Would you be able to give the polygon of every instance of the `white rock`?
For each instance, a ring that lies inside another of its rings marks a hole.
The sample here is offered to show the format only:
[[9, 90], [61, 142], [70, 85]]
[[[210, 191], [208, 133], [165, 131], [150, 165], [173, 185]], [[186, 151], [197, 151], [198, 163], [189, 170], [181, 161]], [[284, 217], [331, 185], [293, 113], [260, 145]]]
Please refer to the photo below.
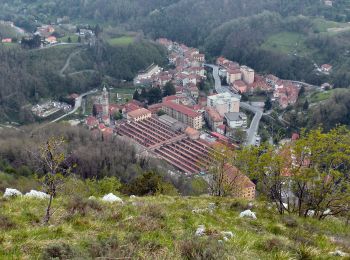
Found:
[[323, 213], [325, 215], [327, 215], [331, 213], [331, 210], [330, 209], [326, 209]]
[[216, 204], [214, 203], [209, 203], [208, 205], [208, 209], [211, 211], [215, 209], [216, 208]]
[[307, 214], [307, 216], [312, 217], [315, 215], [315, 211], [313, 210], [309, 210]]
[[11, 197], [18, 196], [22, 196], [22, 193], [16, 189], [8, 188], [7, 187], [3, 196], [4, 197]]
[[221, 234], [225, 237], [229, 239], [233, 238], [234, 235], [233, 232], [229, 231], [222, 231]]
[[255, 219], [257, 219], [256, 215], [255, 214], [255, 213], [250, 210], [246, 210], [242, 212], [241, 212], [239, 216], [240, 218], [245, 217], [249, 217]]
[[283, 203], [283, 207], [286, 209], [288, 209], [288, 204], [287, 203]]
[[101, 199], [104, 201], [113, 203], [114, 202], [124, 203], [122, 202], [124, 201], [120, 198], [116, 196], [112, 193], [110, 193], [106, 195]]
[[131, 195], [130, 198], [132, 199], [137, 197], [135, 195]]
[[31, 191], [25, 194], [25, 197], [35, 198], [42, 199], [46, 199], [50, 197], [49, 195], [43, 192], [34, 190], [31, 190]]
[[205, 235], [205, 226], [203, 225], [199, 225], [196, 231], [195, 235], [197, 236], [201, 236]]
[[224, 237], [223, 238], [224, 241], [228, 241], [229, 240], [226, 236]]
[[87, 199], [92, 200], [96, 200], [96, 197], [95, 196], [91, 196]]
[[330, 252], [330, 254], [334, 256], [347, 257], [349, 254], [346, 253], [341, 251], [342, 250], [337, 250], [333, 252]]

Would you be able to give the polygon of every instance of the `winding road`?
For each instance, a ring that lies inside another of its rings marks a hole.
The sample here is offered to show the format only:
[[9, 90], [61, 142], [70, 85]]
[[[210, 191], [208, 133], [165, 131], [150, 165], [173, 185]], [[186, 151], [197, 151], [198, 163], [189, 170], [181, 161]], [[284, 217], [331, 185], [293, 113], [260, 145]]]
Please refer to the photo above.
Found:
[[[257, 133], [258, 135], [259, 124], [263, 114], [263, 111], [259, 108], [253, 106], [248, 103], [244, 102], [240, 102], [240, 107], [250, 111], [254, 113], [255, 114], [253, 119], [248, 130], [247, 131], [247, 138], [245, 144], [248, 145], [253, 145], [255, 144]], [[215, 89], [217, 93], [223, 93], [227, 92], [231, 94], [232, 95], [237, 96], [237, 94], [233, 93], [229, 88], [228, 86], [223, 86], [221, 85], [221, 81], [219, 75], [219, 67], [215, 65], [211, 64], [206, 64], [204, 65], [213, 69], [213, 75], [215, 83]]]

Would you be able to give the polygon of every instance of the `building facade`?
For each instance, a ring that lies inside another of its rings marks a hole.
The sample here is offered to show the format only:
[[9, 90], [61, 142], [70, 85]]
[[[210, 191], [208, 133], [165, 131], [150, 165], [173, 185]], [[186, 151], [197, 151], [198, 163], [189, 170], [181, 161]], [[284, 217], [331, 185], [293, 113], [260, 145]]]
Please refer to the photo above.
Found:
[[230, 93], [221, 93], [223, 94], [219, 94], [208, 96], [207, 99], [207, 106], [215, 108], [220, 115], [224, 116], [225, 113], [232, 112], [239, 112], [240, 101], [237, 97], [233, 97]]
[[197, 130], [202, 128], [203, 121], [203, 117], [202, 114], [195, 111], [185, 106], [169, 101], [165, 101], [167, 102], [163, 102], [162, 110], [167, 114], [173, 118]]
[[240, 71], [241, 69], [242, 74], [242, 78], [243, 80], [246, 84], [250, 84], [254, 83], [255, 71], [252, 69], [246, 66], [241, 66]]

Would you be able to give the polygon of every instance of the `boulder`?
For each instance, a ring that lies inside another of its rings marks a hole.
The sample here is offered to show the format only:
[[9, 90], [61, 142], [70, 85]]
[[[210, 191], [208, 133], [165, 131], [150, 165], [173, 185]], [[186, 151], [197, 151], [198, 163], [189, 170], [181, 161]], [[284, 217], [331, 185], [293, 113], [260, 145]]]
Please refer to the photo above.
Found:
[[331, 255], [335, 256], [346, 257], [350, 255], [340, 250], [337, 250], [333, 252], [330, 252]]
[[96, 200], [96, 197], [95, 196], [91, 196], [87, 199], [92, 200]]
[[312, 217], [315, 215], [315, 211], [314, 210], [310, 210], [307, 212], [307, 216]]
[[24, 195], [26, 196], [24, 197], [35, 198], [42, 199], [46, 199], [50, 197], [49, 195], [43, 192], [34, 190], [32, 190]]
[[201, 236], [205, 235], [205, 226], [203, 225], [199, 225], [195, 233], [196, 236]]
[[16, 189], [8, 188], [7, 187], [3, 196], [4, 197], [9, 197], [22, 196], [22, 193]]
[[112, 193], [110, 193], [106, 195], [101, 199], [104, 201], [112, 203], [115, 202], [123, 203], [123, 200], [120, 198], [116, 196]]
[[246, 211], [241, 212], [239, 216], [240, 218], [247, 217], [255, 219], [257, 219], [256, 215], [255, 214], [255, 213], [250, 210], [244, 210]]
[[131, 199], [137, 198], [136, 197], [135, 195], [131, 195], [130, 198]]
[[223, 236], [225, 241], [226, 239], [225, 238], [229, 239], [233, 238], [234, 235], [233, 232], [229, 231], [222, 231], [221, 233]]

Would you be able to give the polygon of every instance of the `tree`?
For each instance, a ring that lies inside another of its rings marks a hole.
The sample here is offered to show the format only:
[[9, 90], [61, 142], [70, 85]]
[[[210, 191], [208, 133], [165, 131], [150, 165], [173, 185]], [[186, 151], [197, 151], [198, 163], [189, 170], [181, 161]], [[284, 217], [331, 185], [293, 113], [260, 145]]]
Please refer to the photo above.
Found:
[[82, 40], [80, 36], [79, 35], [77, 40], [79, 44], [80, 43], [81, 43]]
[[177, 191], [174, 186], [170, 183], [169, 182], [165, 182], [160, 175], [152, 171], [151, 172], [147, 172], [138, 177], [129, 184], [124, 187], [124, 192], [128, 194], [139, 195], [139, 196], [152, 195], [161, 194], [176, 195]]
[[[209, 157], [208, 174], [210, 175], [209, 188], [211, 195], [220, 197], [225, 196], [231, 194], [237, 196], [239, 196], [241, 192], [243, 174], [239, 170], [233, 166], [234, 158], [234, 151], [229, 147], [225, 145], [219, 144], [209, 153]], [[208, 164], [207, 162], [203, 162], [204, 164]]]
[[133, 95], [133, 99], [136, 100], [140, 100], [140, 95], [137, 89], [136, 89]]
[[272, 102], [270, 97], [268, 96], [265, 102], [265, 106], [264, 107], [265, 111], [267, 111], [271, 109], [272, 107]]
[[149, 106], [151, 104], [157, 103], [161, 100], [162, 96], [162, 93], [160, 89], [161, 88], [155, 87], [153, 88], [152, 88], [148, 91], [147, 96], [148, 94], [148, 102]]
[[67, 39], [68, 43], [69, 43], [73, 42], [72, 41], [71, 37], [68, 37], [68, 41]]
[[309, 107], [309, 103], [307, 99], [306, 99], [303, 105], [303, 110], [306, 111], [307, 111]]
[[117, 110], [114, 114], [114, 119], [117, 120], [121, 120], [123, 118], [122, 113], [121, 113], [118, 111]]
[[65, 147], [65, 140], [61, 138], [52, 137], [47, 140], [45, 144], [41, 145], [39, 149], [39, 156], [37, 157], [39, 160], [39, 165], [44, 175], [39, 179], [43, 186], [49, 196], [49, 202], [46, 209], [46, 213], [44, 219], [44, 223], [47, 224], [52, 216], [51, 212], [52, 202], [57, 193], [62, 186], [65, 180], [65, 177], [70, 173], [71, 169], [69, 165], [66, 148]]
[[174, 83], [168, 82], [167, 82], [164, 87], [163, 93], [163, 97], [174, 95], [176, 94], [176, 90], [174, 85], [172, 84]]
[[295, 158], [291, 167], [292, 179], [293, 183], [292, 190], [297, 199], [295, 204], [298, 214], [305, 217], [312, 211], [315, 218], [322, 219], [330, 215], [336, 215], [350, 212], [349, 201], [350, 203], [350, 178], [349, 174], [350, 164], [350, 131], [345, 127], [338, 127], [325, 134], [320, 128], [307, 133], [302, 133], [303, 137], [296, 142], [293, 146], [293, 158]]

